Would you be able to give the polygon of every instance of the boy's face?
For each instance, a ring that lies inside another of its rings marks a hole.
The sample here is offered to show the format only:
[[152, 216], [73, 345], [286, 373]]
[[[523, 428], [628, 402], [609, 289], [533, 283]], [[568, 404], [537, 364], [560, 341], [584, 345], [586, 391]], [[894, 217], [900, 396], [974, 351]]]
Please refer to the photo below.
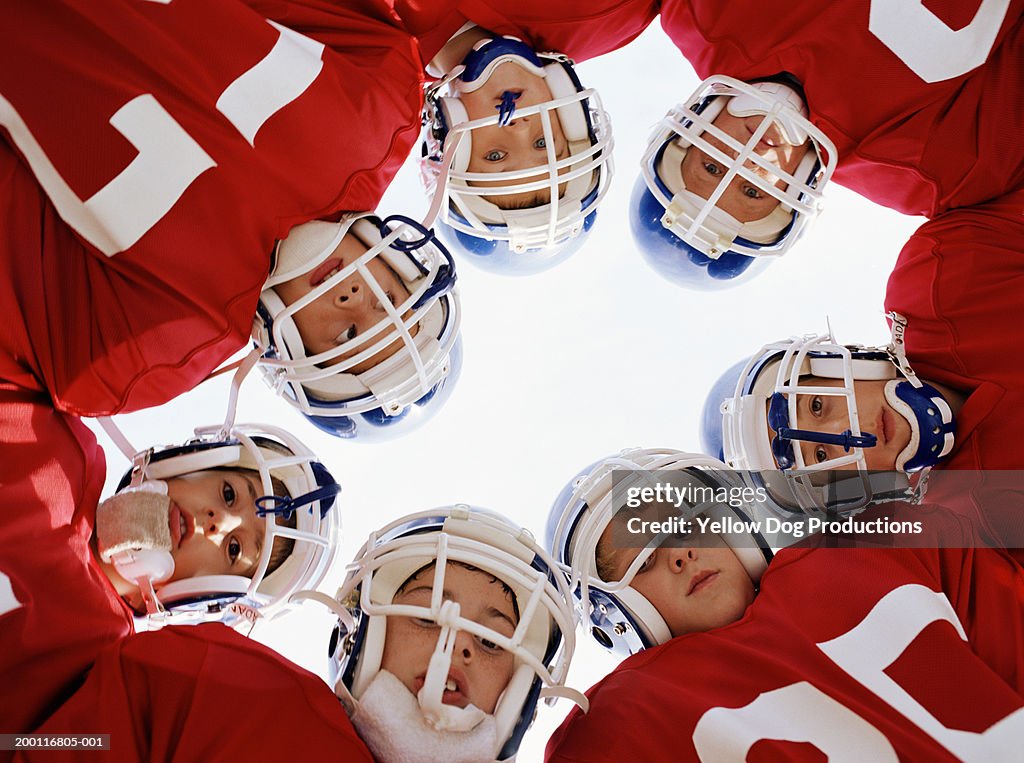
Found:
[[264, 493], [257, 475], [240, 471], [213, 470], [190, 473], [167, 481], [171, 504], [169, 516], [175, 570], [171, 580], [178, 580], [203, 575], [232, 574], [251, 578], [256, 569], [264, 540], [265, 520], [256, 516], [255, 499]]
[[[771, 213], [781, 202], [744, 178], [737, 176], [718, 200], [716, 206], [743, 223], [761, 219]], [[687, 189], [706, 199], [710, 197], [729, 168], [694, 146], [690, 146], [681, 164], [682, 177]], [[809, 149], [809, 142], [799, 146], [789, 145], [777, 124], [772, 124], [756, 146], [755, 153], [792, 174]], [[747, 142], [763, 120], [761, 115], [738, 117], [723, 109], [712, 123], [743, 145]], [[785, 189], [788, 185], [749, 161], [747, 165], [756, 174], [780, 189]], [[706, 141], [733, 159], [738, 154], [708, 132], [702, 136]]]
[[[702, 632], [727, 625], [739, 619], [754, 599], [754, 585], [738, 558], [718, 535], [705, 534], [700, 537], [700, 546], [686, 544], [673, 548], [663, 546], [656, 549], [642, 565], [629, 585], [645, 596], [663, 617], [673, 637], [695, 632]], [[642, 549], [612, 548], [610, 552], [612, 558], [613, 580], [620, 580]], [[599, 545], [611, 544], [611, 524], [602, 535]]]
[[[514, 656], [491, 642], [460, 630], [456, 635], [448, 677], [449, 683], [442, 697], [442, 703], [462, 707], [472, 704], [488, 713], [493, 713], [496, 703], [511, 678], [514, 666]], [[443, 599], [459, 603], [462, 617], [479, 623], [505, 636], [512, 636], [518, 621], [511, 597], [502, 583], [488, 573], [449, 562], [445, 570]], [[415, 695], [423, 688], [431, 656], [437, 646], [440, 628], [433, 620], [392, 616], [387, 619], [386, 637], [381, 667], [394, 675]], [[432, 566], [410, 579], [395, 596], [393, 603], [429, 607], [436, 568]]]
[[[868, 470], [889, 471], [894, 469], [897, 458], [910, 442], [911, 430], [908, 421], [891, 406], [884, 396], [885, 380], [871, 381], [854, 381], [854, 389], [861, 432], [873, 433], [877, 438], [876, 445], [863, 450]], [[845, 396], [799, 394], [797, 405], [797, 422], [794, 428], [839, 434], [851, 428]], [[808, 442], [793, 442], [794, 447], [800, 445], [804, 462], [807, 466], [848, 455], [843, 446]], [[801, 385], [824, 387], [842, 387], [842, 380], [809, 376], [801, 378]], [[849, 470], [858, 469], [857, 464], [851, 463], [835, 468]], [[769, 438], [774, 437], [776, 433], [766, 424]]]
[[[515, 102], [517, 112], [504, 127], [496, 124], [472, 130], [472, 150], [468, 166], [468, 172], [487, 173], [503, 172], [542, 166], [547, 164], [547, 142], [540, 114], [518, 117], [518, 111], [552, 100], [551, 92], [544, 78], [530, 73], [515, 63], [506, 62], [495, 69], [485, 84], [477, 90], [459, 95], [470, 120], [494, 117], [505, 91], [521, 94]], [[550, 202], [549, 191], [543, 189], [519, 194], [504, 194], [486, 198], [504, 208], [535, 206]], [[568, 144], [561, 127], [557, 112], [553, 109], [549, 112], [555, 155], [559, 160], [568, 156]], [[474, 181], [475, 186], [501, 185], [506, 186], [536, 181], [541, 174], [516, 181]]]
[[[354, 339], [388, 317], [384, 308], [361, 274], [356, 272], [295, 313], [293, 319], [309, 356], [324, 352]], [[332, 256], [312, 271], [274, 287], [284, 304], [289, 306], [325, 282], [328, 278], [366, 253], [367, 249], [354, 235], [345, 236]], [[396, 306], [408, 299], [409, 291], [388, 264], [376, 256], [366, 266], [370, 273]], [[402, 345], [401, 339], [397, 338], [390, 345], [350, 369], [350, 373], [363, 373], [398, 352]], [[387, 329], [352, 350], [328, 361], [324, 365], [336, 364], [374, 345], [388, 333]], [[415, 325], [409, 332], [415, 334]]]

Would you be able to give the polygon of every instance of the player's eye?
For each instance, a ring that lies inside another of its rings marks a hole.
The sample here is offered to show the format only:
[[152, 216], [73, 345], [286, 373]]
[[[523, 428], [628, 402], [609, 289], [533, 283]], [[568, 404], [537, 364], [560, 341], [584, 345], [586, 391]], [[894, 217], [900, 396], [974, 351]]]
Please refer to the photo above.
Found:
[[229, 482], [225, 481], [222, 486], [222, 497], [225, 503], [229, 507], [233, 505], [236, 499], [236, 492], [232, 485]]
[[435, 629], [439, 627], [437, 623], [433, 620], [428, 618], [416, 618], [412, 618], [413, 623], [420, 627], [430, 629]]
[[827, 460], [828, 456], [827, 452], [824, 448], [819, 446], [815, 448], [814, 453], [815, 463], [821, 463]]
[[233, 564], [237, 562], [241, 554], [241, 544], [236, 537], [232, 536], [229, 539], [227, 548], [230, 561]]
[[503, 160], [506, 156], [506, 152], [501, 151], [497, 150], [493, 150], [486, 152], [483, 156], [483, 160], [490, 162], [498, 162]]
[[764, 196], [756, 187], [752, 186], [744, 186], [743, 193], [747, 198], [756, 200], [764, 198]]
[[704, 170], [712, 177], [719, 177], [724, 174], [723, 168], [714, 162], [705, 162], [703, 165]]
[[502, 648], [492, 641], [482, 638], [478, 638], [478, 641], [483, 649], [491, 653], [500, 653], [502, 650]]
[[534, 143], [534, 148], [540, 150], [544, 150], [547, 146], [546, 139], [543, 137], [537, 139]]
[[823, 411], [823, 399], [819, 396], [814, 396], [810, 399], [809, 406], [809, 410], [813, 415], [820, 416]]

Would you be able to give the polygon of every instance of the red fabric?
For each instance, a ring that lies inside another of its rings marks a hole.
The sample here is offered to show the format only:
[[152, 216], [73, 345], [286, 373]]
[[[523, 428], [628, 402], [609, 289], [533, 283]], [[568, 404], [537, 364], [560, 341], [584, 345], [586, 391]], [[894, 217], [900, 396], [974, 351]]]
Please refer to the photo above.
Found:
[[957, 418], [956, 444], [952, 456], [937, 467], [950, 474], [932, 474], [927, 497], [978, 519], [989, 541], [1017, 547], [1018, 562], [1024, 559], [1024, 512], [1019, 508], [1024, 491], [1024, 384], [1024, 330], [1019, 315], [1024, 285], [1024, 190], [974, 208], [953, 210], [923, 224], [903, 248], [887, 285], [886, 310], [894, 310], [908, 318], [904, 347], [915, 371], [921, 378], [944, 384], [969, 395]]
[[0, 384], [0, 708], [0, 732], [24, 734], [51, 714], [79, 685], [102, 648], [133, 631], [132, 616], [93, 559], [89, 548], [96, 508], [104, 480], [104, 456], [92, 433], [78, 419], [54, 411], [43, 394]]
[[[6, 354], [0, 377], [49, 390], [58, 409], [83, 415], [110, 414], [159, 404], [195, 386], [206, 374], [247, 342], [260, 289], [267, 276], [273, 244], [299, 222], [373, 209], [415, 142], [419, 126], [422, 68], [415, 44], [385, 2], [252, 2], [253, 9], [236, 0], [177, 0], [171, 4], [136, 2], [12, 3], [3, 12], [6, 27], [19, 30], [0, 50], [0, 92], [11, 105], [0, 113], [0, 146], [2, 274]], [[103, 231], [146, 219], [151, 197], [174, 190], [168, 210], [144, 224], [139, 238], [109, 257], [82, 223], [62, 231], [66, 208], [54, 198], [56, 184], [35, 171], [48, 196], [32, 190], [28, 168], [36, 150], [28, 148], [19, 119], [76, 198], [85, 202], [110, 189], [135, 159], [168, 161], [174, 169], [188, 164], [172, 139], [138, 150], [109, 120], [127, 104], [147, 103], [150, 97], [211, 163], [189, 182], [166, 180], [168, 169], [145, 168], [139, 187], [118, 194], [113, 209], [98, 213]], [[302, 83], [284, 99], [265, 78], [226, 106], [222, 97], [283, 49], [312, 69], [309, 75], [287, 74], [284, 90]], [[327, 46], [321, 53], [294, 54], [300, 44], [264, 19], [264, 14]], [[13, 167], [12, 151], [24, 164]], [[238, 102], [249, 107], [240, 118]]]
[[440, 12], [440, 6], [431, 4], [432, 15], [425, 14], [423, 7], [425, 0], [396, 0], [395, 8], [403, 20], [410, 19], [410, 30], [414, 27], [421, 47], [424, 62], [428, 63], [467, 19], [492, 32], [518, 37], [538, 51], [564, 53], [575, 61], [580, 62], [621, 48], [634, 39], [648, 26], [658, 13], [658, 3], [654, 0], [574, 0], [554, 3], [547, 0], [460, 0], [444, 4], [449, 13]]
[[973, 20], [979, 0], [967, 4], [946, 0], [919, 4], [853, 0], [773, 2], [752, 0], [724, 3], [713, 0], [662, 0], [661, 24], [701, 77], [722, 73], [744, 80], [790, 71], [804, 85], [811, 120], [835, 141], [840, 159], [834, 180], [883, 205], [907, 214], [933, 216], [953, 207], [972, 205], [1024, 186], [1024, 147], [1019, 126], [1024, 123], [1024, 28], [1021, 17], [1024, 1], [1010, 0], [1004, 17], [982, 21], [998, 31], [984, 65], [942, 81], [926, 82], [897, 54], [869, 30], [869, 11], [918, 10], [938, 17], [934, 31], [919, 20], [887, 21], [888, 27], [914, 28], [910, 44], [931, 61], [955, 60], [957, 49], [981, 49], [981, 42], [948, 39], [952, 31]]
[[[549, 741], [546, 760], [564, 762], [642, 760], [646, 763], [745, 759], [730, 746], [740, 739], [762, 738], [751, 745], [746, 761], [824, 761], [829, 737], [845, 754], [855, 750], [865, 760], [882, 760], [888, 746], [900, 761], [957, 760], [945, 746], [866, 684], [887, 676], [906, 691], [910, 704], [948, 728], [979, 733], [1013, 713], [1003, 731], [1019, 741], [1024, 725], [1024, 571], [1001, 552], [988, 549], [784, 549], [766, 571], [758, 597], [741, 620], [710, 632], [683, 636], [628, 659], [587, 693], [592, 704], [587, 715], [575, 710]], [[851, 654], [864, 663], [893, 649], [862, 681], [826, 654], [823, 646], [867, 621], [873, 624], [862, 631]], [[908, 627], [898, 625], [918, 612], [943, 610], [965, 630], [966, 643], [948, 621], [924, 617]], [[802, 737], [779, 732], [787, 722], [803, 726], [809, 741], [781, 741]], [[699, 755], [694, 737], [697, 726], [705, 735]], [[891, 604], [878, 620], [871, 620], [870, 611]], [[946, 541], [970, 544], [967, 531]], [[743, 717], [728, 710], [755, 704]], [[913, 593], [913, 606], [897, 597]], [[977, 759], [1000, 759], [994, 754], [982, 754]], [[795, 693], [812, 698], [802, 705]]]
[[[104, 651], [82, 688], [38, 729], [38, 733], [110, 733], [112, 758], [124, 762], [251, 760], [255, 761], [322, 760], [371, 763], [372, 757], [356, 734], [338, 699], [323, 681], [273, 652], [220, 624], [171, 627], [156, 632], [137, 634]], [[60, 752], [44, 750], [21, 754], [18, 760], [94, 759], [97, 752]]]

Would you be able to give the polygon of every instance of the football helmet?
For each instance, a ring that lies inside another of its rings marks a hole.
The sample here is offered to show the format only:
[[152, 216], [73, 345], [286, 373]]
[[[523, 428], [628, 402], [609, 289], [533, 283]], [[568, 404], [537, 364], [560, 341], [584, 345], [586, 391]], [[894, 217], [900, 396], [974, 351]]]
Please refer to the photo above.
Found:
[[[821, 193], [836, 167], [837, 151], [831, 140], [808, 119], [802, 96], [789, 85], [776, 81], [747, 83], [717, 74], [703, 81], [688, 100], [672, 108], [652, 133], [633, 192], [630, 214], [632, 234], [643, 256], [661, 275], [678, 284], [699, 289], [725, 288], [747, 280], [766, 266], [769, 257], [784, 255], [799, 239], [820, 209]], [[762, 219], [743, 223], [716, 206], [735, 178], [740, 178], [757, 193], [771, 196], [780, 203]], [[686, 187], [680, 167], [692, 147], [713, 159], [722, 176], [706, 199]], [[810, 148], [791, 175], [756, 151], [774, 125], [785, 142], [794, 145], [810, 144]], [[743, 143], [713, 123], [724, 110], [735, 117], [763, 116], [758, 126]], [[787, 183], [785, 189], [775, 187], [779, 178]]]
[[[405, 217], [393, 216], [383, 220], [364, 213], [336, 223], [313, 221], [295, 227], [276, 247], [274, 267], [260, 297], [254, 329], [254, 341], [265, 351], [259, 365], [266, 383], [321, 430], [335, 436], [369, 441], [387, 439], [409, 432], [433, 415], [450, 395], [461, 369], [460, 310], [454, 265], [449, 254], [431, 232]], [[329, 293], [337, 305], [350, 299], [377, 300], [382, 318], [368, 329], [337, 336], [336, 347], [308, 355], [294, 315]], [[332, 257], [346, 236], [354, 237], [366, 250], [364, 255], [333, 271], [328, 268]], [[321, 281], [295, 302], [286, 306], [278, 292], [283, 284], [305, 275]], [[390, 271], [407, 290], [405, 298], [387, 293], [368, 266], [375, 259]], [[342, 295], [338, 288], [349, 279], [361, 279], [366, 287], [361, 295]]]
[[[608, 189], [613, 169], [611, 158], [613, 144], [610, 123], [596, 91], [580, 85], [571, 60], [562, 54], [536, 52], [517, 38], [503, 37], [479, 41], [461, 64], [425, 92], [422, 175], [440, 231], [449, 245], [485, 270], [503, 274], [522, 275], [540, 272], [565, 260], [579, 248], [594, 223], [598, 206]], [[495, 125], [510, 129], [523, 117], [541, 120], [547, 153], [545, 162], [530, 168], [493, 172], [468, 172], [475, 130]], [[517, 93], [506, 91], [493, 117], [470, 120], [461, 95], [484, 87], [495, 68], [510, 61], [546, 81], [553, 99], [530, 107], [516, 108]], [[505, 209], [494, 197], [548, 190], [551, 202], [523, 209]], [[555, 115], [567, 142], [568, 156], [558, 159], [551, 115]]]
[[[703, 441], [706, 447], [719, 447], [723, 458], [732, 468], [758, 474], [775, 499], [799, 510], [831, 509], [848, 512], [883, 500], [919, 500], [926, 471], [950, 453], [954, 445], [955, 423], [951, 408], [940, 392], [917, 378], [903, 354], [901, 343], [879, 348], [840, 344], [830, 335], [809, 335], [767, 344], [748, 360], [735, 365], [719, 379], [705, 405]], [[884, 431], [862, 432], [854, 381], [884, 381], [884, 399], [909, 424], [910, 440], [895, 459], [894, 472], [869, 472], [864, 450], [876, 446]], [[810, 395], [838, 400], [849, 426], [841, 434], [798, 429], [797, 414], [800, 399]], [[800, 442], [842, 447], [842, 453], [830, 456], [824, 447], [821, 462], [806, 463]], [[813, 378], [842, 381], [837, 387], [813, 384]], [[913, 479], [896, 479], [900, 475], [916, 475]], [[894, 328], [903, 319], [895, 315]], [[719, 413], [716, 433], [715, 411]]]
[[[711, 457], [667, 449], [631, 449], [591, 464], [568, 482], [554, 502], [548, 518], [546, 544], [569, 580], [569, 586], [578, 604], [581, 624], [588, 625], [594, 641], [610, 651], [623, 657], [666, 642], [673, 637], [663, 617], [649, 600], [630, 585], [637, 572], [647, 559], [668, 537], [667, 532], [656, 535], [636, 557], [620, 580], [606, 581], [598, 574], [596, 553], [599, 540], [617, 512], [624, 507], [628, 489], [653, 484], [658, 480], [652, 472], [663, 470], [681, 471], [697, 485], [715, 488], [740, 486], [725, 464]], [[769, 541], [762, 533], [737, 532], [721, 535], [756, 585], [774, 554]], [[699, 515], [720, 519], [730, 516], [747, 523], [762, 511], [754, 504], [741, 508], [715, 501], [679, 508], [686, 519]]]
[[[233, 623], [253, 617], [255, 611], [265, 617], [281, 612], [295, 590], [317, 586], [327, 571], [333, 558], [340, 521], [334, 503], [340, 487], [326, 468], [300, 440], [280, 428], [260, 424], [237, 424], [226, 431], [221, 427], [196, 428], [194, 438], [181, 445], [154, 448], [135, 454], [132, 468], [122, 477], [117, 492], [154, 481], [166, 481], [197, 471], [216, 469], [244, 469], [259, 473], [263, 494], [256, 500], [257, 514], [265, 519], [264, 539], [257, 568], [251, 579], [237, 575], [204, 575], [172, 581], [155, 589], [156, 608], [146, 616], [151, 628], [166, 624], [218, 620]], [[268, 574], [275, 539], [288, 537], [295, 542], [290, 557]], [[274, 478], [286, 487], [288, 496], [275, 495]], [[293, 514], [295, 527], [286, 526]]]
[[[584, 704], [586, 699], [564, 685], [574, 646], [574, 624], [570, 595], [564, 578], [555, 568], [553, 561], [528, 532], [495, 512], [458, 505], [407, 515], [372, 533], [357, 555], [337, 595], [339, 623], [332, 636], [330, 647], [332, 680], [341, 699], [354, 707], [380, 670], [389, 616], [406, 616], [432, 621], [440, 627], [437, 646], [427, 668], [420, 706], [423, 711], [440, 705], [451, 664], [451, 644], [460, 629], [496, 645], [516, 656], [513, 674], [494, 711], [497, 733], [493, 759], [504, 761], [513, 758], [534, 716], [539, 697], [568, 696]], [[511, 637], [461, 615], [458, 604], [441, 598], [448, 563], [456, 563], [488, 573], [509, 587], [515, 598], [519, 620]], [[413, 574], [434, 563], [436, 568], [429, 607], [394, 603], [395, 594]]]

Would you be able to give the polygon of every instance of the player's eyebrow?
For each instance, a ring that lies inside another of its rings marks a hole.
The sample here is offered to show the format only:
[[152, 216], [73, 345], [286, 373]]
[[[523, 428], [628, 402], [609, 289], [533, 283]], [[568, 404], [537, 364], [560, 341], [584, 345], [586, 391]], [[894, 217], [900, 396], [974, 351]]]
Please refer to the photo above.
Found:
[[517, 625], [509, 615], [503, 611], [495, 607], [487, 607], [485, 614], [494, 619], [498, 619], [506, 621], [514, 632]]
[[249, 493], [250, 497], [255, 505], [257, 498], [256, 490], [254, 486], [254, 478], [245, 475], [244, 480]]

